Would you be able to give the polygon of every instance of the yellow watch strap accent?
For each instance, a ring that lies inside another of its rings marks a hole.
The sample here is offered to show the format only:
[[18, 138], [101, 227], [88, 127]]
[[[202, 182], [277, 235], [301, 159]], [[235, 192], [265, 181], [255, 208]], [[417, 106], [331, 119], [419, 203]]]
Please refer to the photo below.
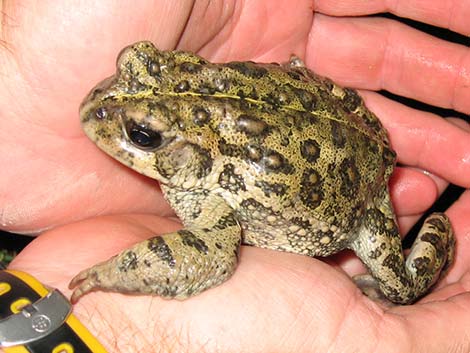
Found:
[[42, 297], [46, 296], [48, 294], [49, 290], [41, 283], [35, 278], [32, 276], [24, 272], [16, 270], [5, 270], [5, 272], [9, 273], [16, 277], [26, 284], [38, 294]]
[[28, 350], [27, 350], [25, 346], [16, 346], [12, 347], [7, 347], [1, 348], [7, 353], [32, 353]]
[[[101, 344], [72, 313], [71, 313], [60, 327], [45, 337], [33, 342], [22, 345], [1, 348], [7, 353], [42, 353], [46, 352], [55, 353], [108, 353]], [[0, 320], [4, 319], [15, 312], [22, 303], [34, 303], [49, 294], [50, 290], [29, 274], [15, 270], [0, 270]]]

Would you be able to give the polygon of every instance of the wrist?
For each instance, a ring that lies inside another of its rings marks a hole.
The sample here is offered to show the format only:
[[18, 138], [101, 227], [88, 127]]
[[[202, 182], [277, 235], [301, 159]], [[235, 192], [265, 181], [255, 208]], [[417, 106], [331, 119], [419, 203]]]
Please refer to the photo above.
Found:
[[[131, 352], [144, 352], [148, 353], [159, 352], [175, 352], [175, 349], [170, 349], [165, 345], [165, 341], [160, 338], [164, 336], [161, 326], [157, 325], [158, 319], [153, 319], [149, 317], [148, 302], [144, 306], [140, 302], [149, 298], [141, 297], [124, 297], [123, 295], [110, 293], [97, 293], [82, 299], [74, 306], [74, 313], [82, 323], [101, 343], [110, 353]], [[144, 312], [137, 308], [147, 308]]]

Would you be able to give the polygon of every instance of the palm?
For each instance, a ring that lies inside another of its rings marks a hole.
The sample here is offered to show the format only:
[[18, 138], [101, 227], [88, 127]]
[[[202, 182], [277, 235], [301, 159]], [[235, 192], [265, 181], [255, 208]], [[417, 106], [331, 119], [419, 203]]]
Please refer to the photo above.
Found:
[[[128, 9], [102, 5], [92, 16], [92, 1], [88, 6], [86, 14], [42, 2], [45, 13], [36, 17], [36, 33], [14, 33], [23, 45], [3, 52], [2, 79], [6, 89], [0, 96], [2, 115], [0, 134], [0, 163], [11, 167], [0, 174], [2, 217], [0, 221], [13, 231], [33, 231], [101, 214], [122, 213], [151, 213], [166, 216], [171, 214], [154, 183], [121, 166], [98, 151], [81, 133], [76, 113], [80, 100], [97, 81], [112, 73], [115, 57], [121, 48], [137, 40], [150, 39], [163, 49], [178, 47], [195, 51], [214, 61], [240, 60], [285, 61], [292, 52], [305, 58], [309, 67], [342, 83], [366, 90], [383, 88], [437, 105], [470, 112], [469, 98], [462, 88], [452, 92], [451, 82], [459, 82], [458, 70], [441, 73], [443, 65], [432, 65], [432, 70], [419, 59], [402, 62], [390, 55], [385, 62], [383, 54], [396, 51], [394, 44], [357, 51], [362, 45], [385, 42], [385, 36], [394, 31], [398, 43], [413, 39], [429, 48], [435, 39], [417, 36], [415, 32], [384, 20], [340, 19], [316, 15], [309, 11], [310, 2], [297, 2], [294, 9], [286, 2], [271, 5], [254, 2], [242, 7], [235, 2], [233, 13], [206, 12], [203, 20], [201, 3], [197, 3], [184, 31], [190, 4], [179, 2], [179, 8], [145, 5]], [[112, 322], [120, 307], [129, 321], [121, 324], [143, 331], [137, 343], [153, 343], [152, 334], [190, 336], [196, 343], [211, 342], [225, 343], [235, 351], [247, 350], [263, 336], [264, 345], [258, 351], [299, 351], [316, 345], [321, 349], [336, 344], [361, 344], [365, 351], [375, 338], [385, 340], [412, 332], [426, 345], [438, 327], [427, 327], [431, 313], [445, 310], [445, 317], [458, 327], [469, 326], [468, 320], [458, 308], [468, 306], [470, 299], [467, 295], [445, 301], [394, 309], [386, 313], [362, 296], [343, 271], [309, 258], [244, 247], [240, 266], [233, 279], [223, 285], [187, 302], [169, 302], [154, 298], [97, 293], [83, 299], [85, 304], [106, 303], [106, 310], [100, 309], [106, 322]], [[369, 107], [377, 113], [389, 131], [401, 163], [413, 168], [397, 168], [391, 187], [403, 231], [432, 203], [448, 181], [469, 187], [468, 132], [433, 116], [401, 106], [368, 91], [363, 91]], [[141, 238], [175, 229], [179, 224], [166, 218], [142, 216], [116, 216], [71, 224], [40, 236], [14, 263], [15, 267], [31, 272], [48, 283], [64, 289], [69, 279], [78, 271], [112, 255]], [[470, 228], [465, 215], [470, 207], [469, 195], [465, 195], [449, 210], [459, 243], [456, 263], [443, 284], [424, 300], [445, 299], [462, 292], [470, 286], [468, 271], [470, 250], [464, 239]], [[424, 74], [454, 74], [453, 80], [436, 79], [439, 90], [429, 84], [417, 84]], [[360, 271], [359, 262], [342, 257], [335, 260], [349, 275]], [[463, 56], [468, 49], [447, 44], [447, 58]], [[50, 28], [65, 12], [69, 16], [60, 29]], [[20, 75], [13, 76], [12, 57], [19, 58]], [[336, 10], [326, 0], [317, 4], [327, 13]], [[414, 168], [429, 170], [440, 177], [426, 176]], [[371, 341], [358, 342], [356, 329]], [[337, 333], [340, 327], [344, 340], [336, 342], [333, 332]], [[398, 73], [406, 69], [411, 73], [400, 81]], [[379, 323], [383, 331], [373, 332]], [[44, 254], [53, 261], [42, 261]], [[278, 346], [284, 340], [285, 350]], [[100, 244], [110, 244], [104, 250]]]

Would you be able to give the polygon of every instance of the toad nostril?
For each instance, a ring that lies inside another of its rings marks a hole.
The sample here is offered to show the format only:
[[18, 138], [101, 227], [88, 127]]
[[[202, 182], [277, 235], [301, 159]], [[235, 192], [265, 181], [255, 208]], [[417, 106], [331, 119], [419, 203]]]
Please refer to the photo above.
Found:
[[103, 107], [101, 107], [97, 109], [95, 113], [95, 116], [98, 120], [102, 120], [106, 118], [108, 114], [107, 109]]

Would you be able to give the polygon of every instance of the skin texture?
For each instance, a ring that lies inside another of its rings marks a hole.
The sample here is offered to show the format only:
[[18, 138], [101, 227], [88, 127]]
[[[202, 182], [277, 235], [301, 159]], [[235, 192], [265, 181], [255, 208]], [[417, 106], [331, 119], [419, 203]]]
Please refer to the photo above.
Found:
[[[337, 18], [333, 16], [360, 15], [386, 11], [468, 34], [468, 8], [464, 1], [397, 1], [392, 9], [379, 2], [342, 1], [340, 8], [335, 1], [300, 2], [293, 8], [281, 1], [271, 8], [268, 2], [210, 2], [178, 2], [177, 8], [157, 2], [128, 3], [100, 2], [61, 5], [54, 2], [3, 2], [0, 110], [0, 163], [10, 167], [0, 173], [0, 221], [3, 229], [27, 232], [64, 225], [41, 235], [17, 259], [11, 267], [30, 272], [44, 282], [67, 292], [67, 283], [75, 273], [149, 236], [174, 231], [180, 227], [153, 183], [100, 154], [80, 130], [76, 107], [93, 83], [113, 73], [112, 62], [122, 46], [148, 38], [164, 49], [177, 47], [196, 52], [216, 62], [231, 60], [282, 61], [295, 51], [310, 68], [345, 85], [360, 88], [369, 108], [376, 113], [388, 131], [402, 167], [395, 171], [390, 186], [402, 233], [406, 232], [420, 214], [431, 205], [448, 182], [470, 188], [469, 125], [457, 119], [447, 120], [402, 106], [370, 91], [381, 88], [442, 107], [448, 107], [470, 114], [469, 83], [470, 57], [468, 48], [442, 41], [390, 20], [365, 18]], [[361, 295], [348, 276], [363, 272], [358, 260], [343, 254], [327, 265], [318, 260], [260, 249], [242, 248], [240, 265], [232, 280], [187, 302], [170, 302], [154, 297], [135, 297], [96, 292], [82, 299], [74, 312], [112, 352], [143, 351], [268, 352], [357, 351], [435, 352], [469, 351], [470, 263], [469, 225], [470, 197], [466, 192], [448, 211], [458, 244], [454, 264], [445, 280], [430, 294], [415, 305], [384, 310]], [[109, 215], [75, 222], [96, 215]]]

